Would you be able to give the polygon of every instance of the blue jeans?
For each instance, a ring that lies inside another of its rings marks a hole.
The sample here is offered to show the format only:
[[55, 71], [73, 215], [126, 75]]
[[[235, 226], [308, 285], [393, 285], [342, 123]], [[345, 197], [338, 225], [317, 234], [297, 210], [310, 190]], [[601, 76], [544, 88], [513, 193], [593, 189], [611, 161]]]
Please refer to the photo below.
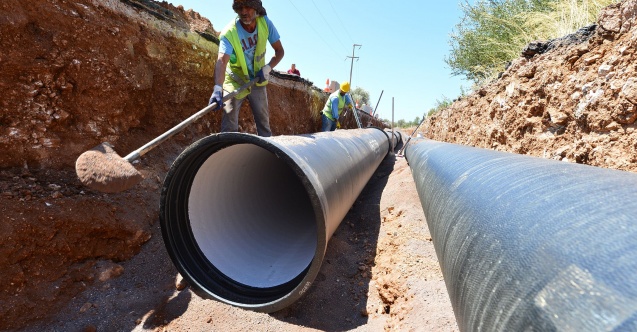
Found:
[[335, 131], [336, 129], [336, 121], [334, 121], [330, 119], [322, 113], [321, 115], [322, 121], [322, 131], [324, 132], [331, 131]]
[[257, 132], [258, 136], [268, 137], [272, 135], [269, 123], [269, 112], [266, 86], [255, 86], [251, 87], [251, 91], [246, 98], [239, 99], [233, 98], [226, 104], [224, 113], [221, 124], [221, 132], [238, 132], [238, 118], [242, 103], [245, 99], [249, 100], [253, 116], [256, 124]]

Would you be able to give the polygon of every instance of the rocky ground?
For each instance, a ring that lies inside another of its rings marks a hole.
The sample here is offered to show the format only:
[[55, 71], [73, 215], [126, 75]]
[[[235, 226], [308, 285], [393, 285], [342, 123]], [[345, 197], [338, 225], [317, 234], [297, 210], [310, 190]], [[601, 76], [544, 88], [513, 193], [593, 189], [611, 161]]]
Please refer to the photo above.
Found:
[[[0, 3], [0, 68], [0, 91], [4, 97], [0, 104], [0, 274], [0, 330], [14, 331], [243, 330], [271, 331], [354, 330], [457, 331], [457, 327], [410, 170], [404, 158], [391, 154], [381, 165], [332, 238], [319, 276], [303, 299], [273, 314], [256, 313], [198, 297], [180, 278], [165, 250], [157, 217], [162, 180], [176, 156], [194, 141], [218, 130], [221, 113], [209, 114], [135, 163], [145, 180], [125, 193], [103, 194], [81, 186], [73, 169], [77, 156], [102, 142], [109, 141], [122, 156], [151, 140], [203, 107], [210, 95], [212, 70], [217, 49], [213, 25], [197, 13], [150, 0], [31, 0], [6, 0]], [[430, 117], [418, 131], [431, 139], [635, 172], [636, 168], [637, 38], [637, 0], [629, 0], [605, 9], [597, 25], [557, 40], [533, 43], [497, 80], [456, 101], [451, 107]], [[318, 112], [327, 96], [309, 81], [276, 72], [268, 89], [274, 135], [310, 134], [320, 128]], [[247, 102], [241, 114], [241, 131], [255, 133]], [[347, 129], [355, 126], [351, 113], [343, 124]], [[383, 125], [364, 117], [364, 124]]]
[[434, 115], [426, 121], [421, 129], [424, 136], [436, 140], [565, 161], [630, 171], [637, 171], [637, 134], [635, 122], [637, 118], [637, 31], [635, 18], [637, 10], [635, 1], [624, 1], [608, 7], [601, 14], [597, 25], [582, 29], [576, 33], [556, 40], [532, 43], [524, 51], [525, 55], [514, 60], [500, 78], [456, 102], [449, 108]]

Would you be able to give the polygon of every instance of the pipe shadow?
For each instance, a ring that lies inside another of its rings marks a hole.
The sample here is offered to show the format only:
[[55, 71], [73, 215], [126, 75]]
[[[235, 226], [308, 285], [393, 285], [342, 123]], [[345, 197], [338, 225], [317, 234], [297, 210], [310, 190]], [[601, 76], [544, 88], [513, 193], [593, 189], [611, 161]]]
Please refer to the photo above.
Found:
[[292, 324], [327, 331], [347, 331], [366, 324], [368, 320], [366, 311], [367, 295], [370, 290], [371, 270], [375, 260], [381, 222], [380, 203], [383, 191], [393, 170], [397, 157], [391, 153], [382, 161], [329, 241], [326, 250], [326, 254], [319, 273], [305, 296], [286, 308], [270, 314], [273, 318]]
[[177, 292], [177, 296], [170, 298], [165, 298], [152, 312], [145, 320], [143, 326], [146, 329], [155, 329], [164, 326], [166, 322], [169, 322], [179, 317], [186, 312], [192, 296], [190, 292], [185, 292]]

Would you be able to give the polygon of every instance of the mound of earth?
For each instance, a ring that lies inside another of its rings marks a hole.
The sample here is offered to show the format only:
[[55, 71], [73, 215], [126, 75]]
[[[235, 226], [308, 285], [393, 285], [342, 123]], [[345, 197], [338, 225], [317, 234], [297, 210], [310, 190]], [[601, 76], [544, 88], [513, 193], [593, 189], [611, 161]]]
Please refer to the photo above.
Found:
[[500, 78], [456, 102], [448, 108], [431, 116], [420, 129], [423, 136], [436, 140], [552, 159], [636, 172], [637, 168], [637, 134], [635, 121], [637, 117], [637, 29], [636, 25], [637, 1], [624, 1], [604, 8], [596, 25], [582, 29], [574, 34], [555, 40], [532, 43], [502, 74]]

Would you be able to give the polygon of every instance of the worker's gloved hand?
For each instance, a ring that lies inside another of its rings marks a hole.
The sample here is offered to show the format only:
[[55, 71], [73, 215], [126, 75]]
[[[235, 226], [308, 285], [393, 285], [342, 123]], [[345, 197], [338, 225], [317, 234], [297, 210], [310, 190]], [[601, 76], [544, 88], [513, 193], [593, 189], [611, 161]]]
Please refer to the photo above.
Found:
[[340, 121], [336, 120], [336, 128], [339, 129], [341, 128]]
[[222, 101], [223, 95], [223, 90], [221, 86], [219, 85], [215, 85], [213, 91], [211, 98], [210, 96], [209, 105], [214, 104], [215, 102], [217, 106], [213, 109], [215, 110], [219, 110], [223, 105]]
[[258, 79], [258, 83], [262, 83], [265, 81], [269, 80], [269, 78], [271, 70], [271, 66], [269, 65], [264, 65], [257, 74]]

